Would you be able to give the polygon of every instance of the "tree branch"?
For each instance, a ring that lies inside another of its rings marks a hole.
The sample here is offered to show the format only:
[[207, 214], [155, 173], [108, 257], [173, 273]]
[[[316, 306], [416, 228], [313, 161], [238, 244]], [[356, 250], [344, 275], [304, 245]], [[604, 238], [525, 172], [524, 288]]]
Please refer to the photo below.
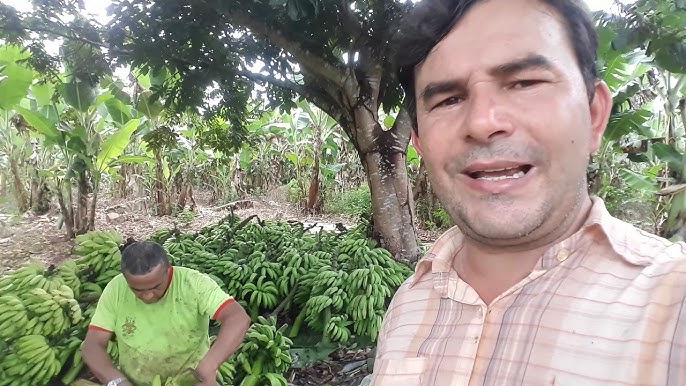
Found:
[[351, 2], [348, 0], [338, 0], [336, 5], [341, 15], [342, 24], [344, 29], [352, 39], [354, 44], [358, 37], [362, 36], [362, 26], [352, 11], [351, 6]]
[[321, 92], [285, 79], [279, 79], [268, 75], [242, 70], [237, 72], [237, 74], [255, 82], [268, 83], [283, 89], [289, 90], [309, 100], [332, 117], [338, 121], [341, 114], [341, 107], [337, 105], [334, 98]]
[[72, 35], [57, 31], [45, 28], [25, 28], [29, 31], [39, 33], [43, 33], [54, 36], [77, 41], [84, 43], [89, 44], [96, 47], [105, 48], [117, 54], [126, 55], [130, 55], [132, 52], [128, 50], [114, 49], [105, 43], [93, 41], [80, 36]]
[[267, 39], [273, 44], [290, 53], [298, 62], [302, 66], [306, 68], [310, 71], [318, 74], [330, 82], [335, 84], [340, 87], [344, 87], [344, 78], [345, 74], [343, 70], [327, 62], [323, 59], [314, 55], [300, 44], [297, 39], [289, 39], [282, 30], [257, 20], [249, 14], [243, 11], [235, 9], [218, 9], [229, 19], [238, 25], [244, 26], [250, 29], [252, 33], [262, 36]]

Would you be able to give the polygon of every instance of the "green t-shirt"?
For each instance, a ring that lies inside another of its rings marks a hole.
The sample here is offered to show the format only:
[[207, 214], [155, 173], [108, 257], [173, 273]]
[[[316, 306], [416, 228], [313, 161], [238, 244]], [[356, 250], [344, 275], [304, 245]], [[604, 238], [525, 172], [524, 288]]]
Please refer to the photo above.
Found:
[[208, 335], [209, 319], [233, 298], [225, 293], [211, 278], [197, 271], [182, 267], [171, 267], [171, 281], [165, 294], [158, 302], [147, 304], [138, 299], [129, 288], [122, 274], [118, 275], [104, 289], [91, 322], [91, 328], [98, 328], [113, 332], [117, 338], [119, 354], [119, 368], [135, 386], [149, 385], [156, 374], [161, 375], [163, 380], [167, 377], [174, 376], [187, 367], [195, 367], [209, 349], [209, 339]]

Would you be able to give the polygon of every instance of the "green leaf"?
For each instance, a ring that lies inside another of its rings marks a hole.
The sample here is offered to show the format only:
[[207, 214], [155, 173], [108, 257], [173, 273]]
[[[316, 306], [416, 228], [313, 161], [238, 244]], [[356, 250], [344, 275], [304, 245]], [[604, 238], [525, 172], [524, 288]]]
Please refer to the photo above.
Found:
[[19, 103], [23, 98], [27, 96], [29, 88], [33, 80], [33, 72], [29, 69], [15, 63], [9, 63], [0, 71], [0, 75], [6, 76], [0, 82], [0, 108], [7, 110], [9, 110], [15, 105]]
[[78, 110], [83, 112], [87, 112], [89, 108], [94, 102], [96, 98], [96, 91], [94, 87], [92, 87], [86, 82], [81, 81], [77, 79], [75, 79], [70, 82], [61, 84], [59, 88], [62, 95], [66, 103]]
[[24, 118], [36, 131], [44, 136], [47, 145], [55, 144], [60, 145], [64, 145], [64, 139], [61, 132], [57, 128], [57, 122], [53, 121], [37, 112], [17, 106], [16, 109]]
[[103, 171], [108, 167], [110, 161], [118, 157], [129, 143], [131, 135], [138, 127], [140, 121], [137, 119], [132, 119], [119, 129], [107, 138], [104, 141], [101, 146], [101, 151], [97, 154], [96, 165], [97, 169]]
[[142, 155], [122, 155], [122, 156], [117, 157], [116, 162], [121, 164], [126, 163], [134, 163], [139, 164], [143, 163], [154, 162], [154, 159], [150, 157]]
[[681, 171], [682, 168], [683, 156], [679, 151], [672, 146], [664, 143], [653, 143], [652, 148], [653, 154], [662, 162], [666, 162], [670, 169], [677, 171]]
[[300, 165], [299, 164], [299, 160], [297, 154], [296, 154], [292, 152], [288, 152], [284, 154], [284, 157], [296, 166]]
[[603, 137], [608, 141], [618, 141], [621, 137], [630, 133], [637, 133], [644, 136], [651, 136], [651, 130], [646, 123], [652, 115], [650, 111], [641, 109], [639, 110], [632, 110], [624, 112], [616, 113], [611, 116]]
[[151, 97], [152, 97], [152, 92], [146, 91], [139, 95], [139, 100], [135, 107], [140, 112], [149, 118], [155, 118], [159, 116], [163, 110], [163, 107], [159, 101], [153, 101]]
[[635, 190], [644, 192], [649, 193], [654, 193], [658, 190], [654, 180], [649, 177], [624, 168], [619, 170], [619, 175], [622, 180], [630, 187]]
[[121, 126], [128, 122], [133, 118], [131, 111], [133, 107], [114, 97], [105, 101], [105, 105], [110, 116], [114, 122]]
[[39, 107], [46, 106], [51, 104], [52, 97], [55, 91], [54, 84], [47, 82], [37, 83], [31, 86], [31, 93]]
[[413, 165], [419, 165], [420, 161], [419, 156], [415, 148], [410, 144], [407, 149], [407, 162]]
[[395, 122], [395, 118], [393, 116], [389, 115], [387, 115], [384, 119], [383, 124], [384, 122], [384, 126], [391, 129]]

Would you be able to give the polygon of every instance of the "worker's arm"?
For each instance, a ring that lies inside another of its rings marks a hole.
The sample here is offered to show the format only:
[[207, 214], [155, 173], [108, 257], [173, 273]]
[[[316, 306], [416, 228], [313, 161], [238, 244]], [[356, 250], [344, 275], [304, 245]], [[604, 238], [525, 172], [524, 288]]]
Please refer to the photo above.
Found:
[[[112, 332], [99, 328], [91, 326], [87, 332], [82, 348], [82, 357], [84, 362], [95, 376], [105, 385], [110, 381], [120, 377], [125, 379], [125, 375], [118, 370], [112, 362], [107, 352], [107, 346], [112, 336]], [[118, 385], [120, 386], [133, 386], [130, 382], [126, 381]]]
[[221, 323], [217, 338], [206, 354], [199, 363], [196, 370], [203, 381], [197, 386], [215, 386], [218, 367], [232, 355], [242, 342], [250, 325], [250, 319], [241, 305], [231, 298], [221, 308], [213, 318]]

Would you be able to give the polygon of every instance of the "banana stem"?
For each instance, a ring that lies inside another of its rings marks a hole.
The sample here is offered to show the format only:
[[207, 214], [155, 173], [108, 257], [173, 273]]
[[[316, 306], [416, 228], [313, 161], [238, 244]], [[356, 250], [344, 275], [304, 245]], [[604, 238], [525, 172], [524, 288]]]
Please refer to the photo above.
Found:
[[305, 309], [303, 308], [299, 314], [294, 322], [292, 327], [289, 333], [289, 337], [292, 338], [298, 335], [300, 329], [303, 321], [305, 317]]

